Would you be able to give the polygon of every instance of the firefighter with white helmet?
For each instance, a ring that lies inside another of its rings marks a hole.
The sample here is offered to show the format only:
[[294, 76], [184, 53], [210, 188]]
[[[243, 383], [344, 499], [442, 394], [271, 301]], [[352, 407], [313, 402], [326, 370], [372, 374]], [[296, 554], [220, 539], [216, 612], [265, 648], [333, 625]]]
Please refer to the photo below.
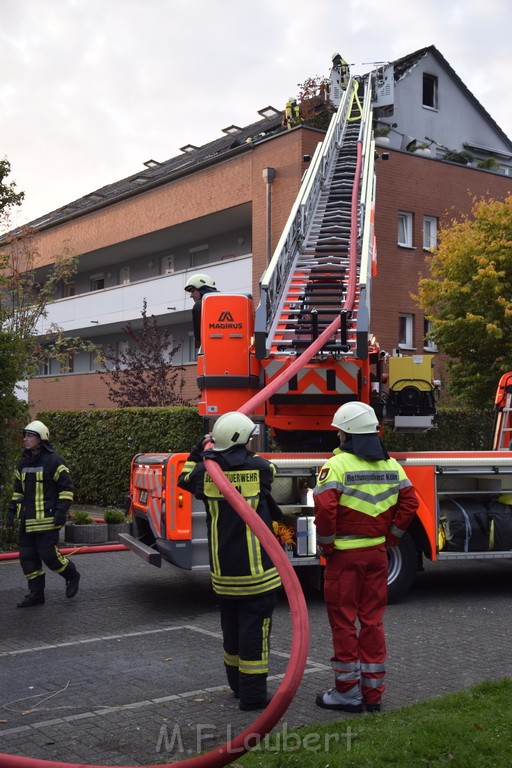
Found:
[[189, 277], [185, 285], [185, 291], [189, 293], [194, 300], [194, 304], [192, 310], [192, 314], [193, 328], [196, 348], [201, 347], [201, 304], [203, 296], [208, 293], [219, 291], [215, 286], [215, 282], [211, 277], [204, 273], [198, 273]]
[[7, 513], [7, 522], [13, 526], [17, 520], [19, 527], [20, 564], [28, 582], [29, 593], [16, 604], [21, 608], [44, 604], [45, 578], [43, 563], [51, 570], [62, 576], [66, 582], [66, 597], [71, 598], [78, 593], [80, 575], [74, 563], [58, 551], [59, 531], [66, 521], [67, 513], [73, 499], [73, 483], [68, 469], [60, 455], [54, 450], [49, 441], [49, 430], [43, 422], [36, 420], [27, 424], [23, 431], [24, 451], [15, 471], [13, 494]]
[[[228, 478], [268, 527], [272, 530], [272, 519], [281, 520], [283, 515], [271, 497], [271, 485], [276, 471], [275, 466], [265, 459], [255, 455], [249, 450], [248, 443], [257, 430], [257, 425], [247, 416], [238, 412], [229, 412], [219, 417], [213, 427], [212, 432], [191, 451], [177, 484], [203, 501], [207, 512], [208, 538], [212, 587], [219, 599], [224, 653], [224, 663], [228, 682], [243, 711], [263, 709], [270, 700], [267, 690], [270, 633], [272, 614], [277, 602], [277, 591], [281, 583], [277, 570], [255, 535], [223, 496], [207, 472], [203, 461], [205, 457], [218, 463]], [[209, 446], [203, 451], [203, 443]]]
[[334, 415], [331, 425], [339, 431], [340, 447], [321, 469], [314, 493], [315, 519], [319, 554], [327, 559], [324, 583], [324, 599], [332, 632], [334, 653], [331, 660], [335, 675], [335, 688], [317, 696], [316, 703], [322, 708], [361, 713], [364, 704], [367, 711], [379, 712], [384, 688], [386, 645], [383, 618], [387, 603], [387, 565], [386, 545], [395, 547], [415, 514], [418, 504], [415, 492], [404, 470], [397, 461], [389, 456], [378, 436], [378, 421], [372, 406], [356, 401], [343, 404]]

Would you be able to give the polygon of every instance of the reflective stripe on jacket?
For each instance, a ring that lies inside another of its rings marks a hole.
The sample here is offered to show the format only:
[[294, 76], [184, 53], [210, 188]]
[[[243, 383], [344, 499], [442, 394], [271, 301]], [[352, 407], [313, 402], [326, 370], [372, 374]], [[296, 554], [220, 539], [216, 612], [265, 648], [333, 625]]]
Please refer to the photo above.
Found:
[[61, 524], [56, 526], [54, 518], [56, 512], [67, 513], [73, 499], [73, 483], [67, 468], [59, 454], [51, 448], [42, 445], [40, 452], [32, 456], [23, 456], [15, 470], [13, 494], [10, 506], [18, 518], [22, 518], [25, 523], [25, 529], [27, 533], [36, 533], [60, 528]]
[[372, 546], [384, 543], [385, 538], [393, 525], [399, 537], [414, 517], [418, 504], [414, 490], [404, 470], [397, 461], [391, 458], [374, 461], [370, 461], [336, 448], [334, 454], [322, 467], [314, 493], [315, 515], [318, 542], [326, 544], [333, 543], [337, 549], [343, 549]]
[[[224, 597], [246, 597], [274, 590], [282, 585], [276, 568], [255, 535], [226, 500], [209, 475], [202, 461], [193, 461], [198, 456], [193, 452], [188, 458], [177, 484], [204, 501], [207, 513], [208, 537], [212, 585], [215, 592]], [[242, 447], [244, 451], [236, 450], [231, 452], [236, 459], [228, 469], [222, 468], [226, 476], [271, 530], [272, 514], [267, 501], [275, 471], [275, 466], [262, 457], [252, 456]]]

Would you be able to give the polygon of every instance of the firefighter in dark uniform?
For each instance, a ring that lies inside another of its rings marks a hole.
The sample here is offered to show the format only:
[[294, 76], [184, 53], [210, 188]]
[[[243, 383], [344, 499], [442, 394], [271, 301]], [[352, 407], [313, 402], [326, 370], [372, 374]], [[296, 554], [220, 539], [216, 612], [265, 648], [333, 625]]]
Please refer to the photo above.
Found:
[[364, 704], [368, 712], [380, 712], [385, 672], [386, 646], [383, 618], [387, 603], [387, 578], [388, 570], [386, 546], [396, 546], [415, 514], [418, 504], [415, 492], [402, 466], [388, 454], [378, 437], [378, 421], [373, 408], [363, 402], [350, 402], [341, 406], [334, 415], [332, 425], [337, 428], [341, 446], [321, 469], [314, 495], [318, 551], [327, 561], [324, 577], [324, 596], [333, 639], [334, 654], [331, 660], [335, 675], [335, 688], [317, 696], [316, 703], [323, 708], [361, 713]]
[[[211, 459], [218, 463], [228, 478], [264, 522], [272, 529], [272, 519], [281, 520], [283, 515], [269, 494], [276, 469], [269, 461], [252, 453], [246, 446], [257, 428], [248, 417], [238, 412], [231, 412], [223, 415], [216, 421], [211, 435], [192, 449], [177, 484], [203, 501], [207, 512], [208, 538], [212, 587], [219, 599], [224, 652], [224, 661], [228, 682], [242, 710], [249, 711], [264, 708], [270, 700], [267, 690], [269, 647], [272, 614], [277, 602], [277, 594], [281, 581], [276, 569], [255, 535], [223, 496], [205, 469], [203, 458]], [[213, 447], [204, 451], [202, 446], [211, 439]]]
[[44, 604], [45, 576], [43, 563], [66, 580], [66, 597], [71, 598], [77, 594], [80, 576], [74, 564], [61, 554], [57, 546], [60, 528], [65, 524], [68, 510], [73, 499], [73, 484], [69, 471], [60, 455], [54, 450], [49, 441], [49, 431], [41, 421], [32, 421], [23, 430], [24, 451], [15, 471], [13, 495], [7, 511], [7, 522], [11, 525], [19, 521], [19, 546], [21, 567], [28, 581], [29, 592], [16, 606], [21, 608]]
[[201, 321], [202, 299], [205, 294], [219, 291], [215, 286], [215, 281], [206, 274], [198, 273], [189, 278], [185, 286], [185, 291], [189, 293], [194, 300], [194, 304], [192, 310], [192, 318], [195, 343], [196, 348], [201, 347]]

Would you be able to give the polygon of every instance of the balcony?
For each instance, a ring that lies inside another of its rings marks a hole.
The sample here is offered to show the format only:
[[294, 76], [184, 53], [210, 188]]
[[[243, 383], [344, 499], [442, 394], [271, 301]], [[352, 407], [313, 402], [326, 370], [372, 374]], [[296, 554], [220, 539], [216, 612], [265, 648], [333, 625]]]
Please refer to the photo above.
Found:
[[[140, 318], [144, 299], [146, 299], [148, 315], [169, 316], [169, 323], [173, 322], [173, 315], [190, 311], [192, 302], [184, 287], [189, 277], [193, 274], [204, 271], [214, 279], [219, 290], [224, 293], [252, 293], [252, 255], [248, 255], [131, 283], [57, 300], [49, 305], [47, 316], [39, 323], [38, 332], [43, 333], [53, 324], [59, 326], [66, 335], [97, 335], [117, 331], [123, 324]], [[182, 318], [176, 317], [176, 321]]]

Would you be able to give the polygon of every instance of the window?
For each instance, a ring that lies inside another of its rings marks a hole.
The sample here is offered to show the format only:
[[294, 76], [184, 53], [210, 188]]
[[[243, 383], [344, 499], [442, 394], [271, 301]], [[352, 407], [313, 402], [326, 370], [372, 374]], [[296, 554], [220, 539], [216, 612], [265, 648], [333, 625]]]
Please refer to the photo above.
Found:
[[51, 371], [51, 360], [49, 356], [45, 356], [42, 361], [38, 368], [37, 375], [42, 376], [50, 375]]
[[66, 359], [61, 361], [60, 369], [61, 373], [65, 374], [74, 372], [74, 355], [70, 354]]
[[399, 212], [398, 217], [398, 245], [408, 247], [412, 247], [412, 233], [413, 215], [409, 212]]
[[438, 109], [438, 77], [424, 73], [423, 76], [423, 85], [422, 102], [423, 106], [434, 109]]
[[426, 318], [424, 318], [424, 349], [433, 352], [437, 352], [437, 346], [432, 338], [432, 326], [430, 321]]
[[75, 284], [74, 282], [71, 282], [63, 284], [62, 291], [62, 297], [64, 298], [71, 297], [75, 295]]
[[97, 371], [102, 366], [103, 354], [103, 344], [96, 344], [96, 350], [89, 352], [89, 371]]
[[167, 255], [162, 257], [161, 256], [160, 265], [160, 274], [170, 274], [174, 273], [175, 269], [174, 264], [174, 255]]
[[119, 269], [119, 283], [120, 285], [129, 284], [130, 282], [130, 267], [126, 266]]
[[96, 291], [104, 289], [105, 285], [104, 273], [98, 273], [90, 276], [90, 281], [91, 291]]
[[399, 316], [399, 348], [413, 348], [413, 315], [402, 313]]
[[195, 344], [195, 338], [193, 332], [188, 332], [188, 359], [191, 363], [197, 360], [197, 350]]
[[196, 267], [208, 263], [209, 259], [209, 244], [204, 244], [206, 245], [197, 246], [189, 249], [190, 259], [190, 267]]
[[437, 244], [437, 217], [425, 216], [423, 218], [423, 248], [427, 250], [432, 250]]

